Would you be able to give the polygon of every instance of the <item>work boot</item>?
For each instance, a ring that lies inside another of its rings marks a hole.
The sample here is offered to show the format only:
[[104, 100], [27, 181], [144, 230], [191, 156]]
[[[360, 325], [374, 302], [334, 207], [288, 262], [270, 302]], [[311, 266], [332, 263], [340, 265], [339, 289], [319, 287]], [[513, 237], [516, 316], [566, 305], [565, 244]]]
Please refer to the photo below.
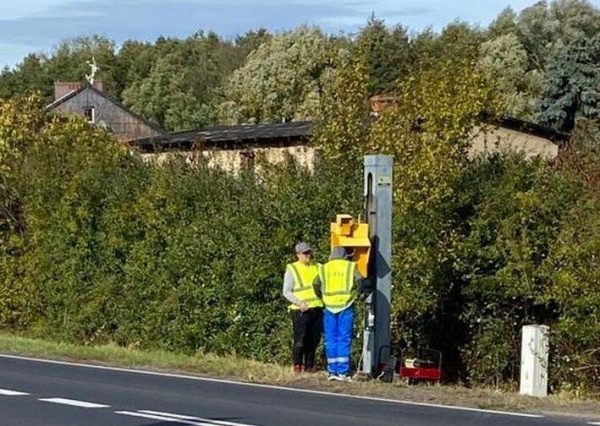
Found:
[[295, 364], [293, 367], [293, 371], [295, 374], [299, 374], [302, 373], [303, 369], [303, 366], [300, 364]]
[[304, 368], [304, 372], [309, 373], [316, 373], [317, 371], [316, 367], [312, 366], [305, 366]]

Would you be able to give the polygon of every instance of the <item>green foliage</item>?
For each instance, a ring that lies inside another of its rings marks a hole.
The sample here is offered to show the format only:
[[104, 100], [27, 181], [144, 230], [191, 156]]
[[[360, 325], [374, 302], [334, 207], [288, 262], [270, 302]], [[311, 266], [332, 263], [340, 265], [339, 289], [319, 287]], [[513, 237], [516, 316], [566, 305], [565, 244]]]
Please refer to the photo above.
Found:
[[535, 106], [532, 101], [532, 95], [541, 93], [541, 74], [536, 70], [528, 71], [528, 54], [516, 35], [512, 34], [505, 34], [483, 43], [480, 48], [480, 55], [479, 66], [488, 76], [488, 81], [492, 82], [502, 99], [503, 109], [509, 116], [525, 118], [531, 118]]
[[[249, 172], [234, 176], [200, 163], [191, 167], [184, 157], [176, 156], [158, 165], [125, 152], [110, 136], [91, 127], [82, 120], [54, 121], [34, 129], [28, 149], [12, 157], [22, 179], [18, 194], [23, 205], [25, 229], [19, 234], [8, 229], [2, 234], [13, 242], [0, 250], [0, 264], [6, 271], [0, 284], [0, 319], [2, 326], [31, 330], [42, 335], [89, 344], [111, 341], [120, 345], [188, 352], [231, 353], [264, 360], [288, 360], [292, 332], [280, 288], [285, 264], [293, 259], [293, 246], [298, 239], [310, 240], [318, 248], [320, 261], [327, 260], [329, 236], [321, 231], [340, 209], [356, 214], [360, 191], [350, 190], [359, 186], [360, 168], [355, 166], [351, 173], [339, 174], [335, 163], [322, 161], [313, 174], [291, 161], [267, 169], [262, 177]], [[3, 127], [9, 147], [22, 140], [19, 130], [23, 123], [9, 121]]]
[[355, 166], [358, 162], [360, 157], [365, 151], [370, 125], [368, 94], [368, 87], [369, 81], [366, 68], [361, 58], [355, 58], [347, 49], [340, 49], [334, 58], [335, 70], [331, 77], [331, 84], [325, 87], [322, 100], [319, 118], [315, 125], [315, 135], [313, 139], [313, 144], [323, 149], [327, 157], [337, 160], [342, 168]]
[[364, 63], [368, 65], [369, 83], [369, 94], [388, 93], [395, 91], [398, 80], [408, 74], [412, 64], [409, 40], [406, 29], [401, 26], [389, 29], [385, 25], [384, 21], [372, 15], [367, 22], [366, 26], [362, 28], [357, 37], [355, 43], [356, 48], [360, 54], [364, 56]]
[[[553, 389], [587, 393], [598, 390], [598, 217], [599, 199], [597, 98], [597, 11], [584, 1], [541, 2], [517, 15], [507, 9], [486, 32], [456, 21], [438, 35], [429, 29], [408, 39], [403, 28], [388, 29], [373, 17], [356, 39], [326, 37], [318, 30], [304, 28], [272, 37], [264, 31], [252, 32], [229, 43], [212, 34], [199, 33], [184, 40], [160, 38], [154, 43], [125, 42], [117, 54], [111, 41], [96, 37], [65, 42], [51, 57], [31, 55], [15, 69], [0, 74], [0, 110], [0, 325], [87, 344], [103, 342], [183, 352], [234, 353], [263, 360], [288, 361], [290, 345], [290, 326], [281, 292], [281, 277], [295, 242], [302, 238], [316, 245], [319, 260], [327, 259], [328, 225], [336, 213], [361, 214], [361, 156], [380, 152], [395, 155], [394, 253], [393, 326], [394, 343], [442, 349], [448, 378], [502, 387], [513, 386], [518, 376], [521, 325], [536, 322], [551, 326], [551, 384]], [[176, 156], [157, 165], [125, 152], [107, 134], [78, 119], [47, 119], [40, 96], [20, 100], [16, 95], [36, 87], [49, 97], [53, 78], [81, 80], [92, 54], [100, 64], [110, 93], [171, 130], [215, 123], [218, 104], [231, 121], [277, 121], [318, 116], [314, 140], [318, 161], [312, 173], [292, 161], [234, 175]], [[466, 155], [472, 130], [482, 113], [505, 111], [527, 118], [535, 99], [543, 95], [540, 117], [558, 128], [575, 131], [572, 145], [554, 164], [504, 153], [471, 161]], [[397, 102], [377, 119], [369, 114], [368, 95], [379, 91], [394, 92]]]
[[326, 36], [319, 30], [306, 27], [300, 27], [295, 30], [275, 36], [267, 42], [258, 47], [256, 51], [250, 54], [244, 66], [234, 72], [224, 88], [225, 101], [221, 106], [223, 121], [236, 123], [247, 122], [277, 122], [313, 118], [318, 110], [321, 93], [321, 81], [329, 66]]
[[557, 388], [580, 392], [597, 387], [600, 380], [600, 354], [598, 343], [598, 336], [600, 332], [599, 317], [600, 297], [598, 256], [600, 252], [600, 240], [598, 231], [600, 224], [598, 212], [599, 200], [595, 197], [583, 200], [575, 207], [566, 219], [554, 246], [549, 254], [546, 271], [550, 279], [551, 284], [542, 295], [541, 300], [557, 305], [559, 315], [551, 330], [553, 369], [555, 373], [552, 378], [553, 386]]
[[533, 323], [552, 324], [555, 318], [554, 308], [541, 298], [551, 284], [543, 269], [551, 248], [557, 239], [561, 224], [582, 194], [580, 182], [568, 172], [558, 173], [550, 168], [541, 160], [529, 161], [513, 154], [476, 160], [470, 167], [464, 181], [466, 191], [461, 194], [462, 211], [468, 212], [454, 267], [462, 289], [460, 318], [469, 334], [471, 343], [464, 347], [470, 378], [496, 385], [518, 379], [519, 365], [520, 331], [523, 325]]
[[[122, 93], [124, 103], [140, 114], [153, 120], [159, 125], [167, 130], [182, 130], [214, 124], [217, 118], [216, 107], [218, 100], [218, 94], [216, 90], [239, 64], [234, 47], [228, 42], [224, 42], [214, 33], [199, 33], [182, 41], [175, 39], [164, 39], [157, 41], [156, 46], [146, 56], [154, 56], [151, 60], [145, 59], [136, 74], [130, 76], [132, 83]], [[126, 54], [131, 55], [130, 51], [144, 50], [141, 46], [128, 44]]]
[[549, 64], [540, 106], [541, 111], [538, 115], [539, 121], [550, 125], [561, 131], [571, 132], [579, 119], [596, 119], [600, 116], [600, 112], [597, 107], [600, 96], [599, 88], [600, 82], [600, 71], [597, 66], [600, 61], [600, 35], [590, 39], [586, 37], [578, 39], [561, 50], [554, 60]]

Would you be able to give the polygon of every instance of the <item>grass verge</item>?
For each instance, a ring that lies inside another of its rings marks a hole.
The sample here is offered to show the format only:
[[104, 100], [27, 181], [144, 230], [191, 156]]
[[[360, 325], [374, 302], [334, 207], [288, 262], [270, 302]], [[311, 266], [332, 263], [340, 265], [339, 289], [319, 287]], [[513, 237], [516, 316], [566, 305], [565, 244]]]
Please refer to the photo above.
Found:
[[121, 347], [113, 344], [94, 346], [83, 346], [18, 336], [5, 332], [0, 332], [0, 353], [105, 365], [181, 373], [214, 378], [223, 378], [245, 382], [267, 384], [375, 397], [434, 404], [455, 405], [477, 408], [544, 413], [548, 414], [576, 416], [592, 420], [600, 420], [600, 400], [581, 400], [562, 396], [552, 395], [542, 399], [523, 396], [510, 392], [503, 392], [482, 388], [471, 389], [458, 386], [429, 385], [409, 386], [398, 380], [391, 384], [357, 379], [350, 383], [327, 382], [324, 372], [310, 374], [294, 375], [289, 367], [244, 359], [233, 356], [218, 356], [207, 354], [197, 354], [192, 356], [161, 351], [145, 351]]

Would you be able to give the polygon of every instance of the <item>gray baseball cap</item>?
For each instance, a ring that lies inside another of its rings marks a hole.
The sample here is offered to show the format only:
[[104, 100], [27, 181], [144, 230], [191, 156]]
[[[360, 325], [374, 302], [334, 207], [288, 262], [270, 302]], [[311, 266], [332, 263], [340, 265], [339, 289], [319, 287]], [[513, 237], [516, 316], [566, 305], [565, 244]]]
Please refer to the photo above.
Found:
[[300, 242], [296, 244], [295, 248], [295, 252], [297, 253], [312, 252], [312, 247], [308, 244], [304, 242]]

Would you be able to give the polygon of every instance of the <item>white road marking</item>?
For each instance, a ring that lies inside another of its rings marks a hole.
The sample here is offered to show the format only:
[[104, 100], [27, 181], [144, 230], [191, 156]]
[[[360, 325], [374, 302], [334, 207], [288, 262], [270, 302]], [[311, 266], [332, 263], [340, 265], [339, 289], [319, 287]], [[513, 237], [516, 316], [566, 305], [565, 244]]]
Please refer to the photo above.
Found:
[[29, 393], [4, 389], [0, 389], [0, 395], [9, 396], [18, 396], [29, 395]]
[[163, 416], [173, 418], [187, 420], [195, 421], [206, 422], [212, 425], [229, 426], [254, 426], [249, 424], [233, 422], [221, 420], [215, 420], [185, 415], [175, 414], [171, 413], [148, 410], [138, 410], [138, 412], [147, 414]]
[[54, 403], [73, 406], [84, 408], [104, 408], [111, 407], [108, 405], [95, 403], [62, 398], [40, 398], [39, 401]]
[[305, 389], [290, 388], [282, 386], [248, 383], [236, 381], [177, 374], [125, 368], [105, 366], [35, 358], [13, 355], [0, 354], [0, 358], [16, 359], [28, 361], [95, 369], [138, 374], [209, 382], [235, 385], [248, 387], [252, 387], [318, 395], [322, 395], [343, 398], [355, 399], [389, 403], [404, 405], [428, 407], [432, 408], [472, 412], [531, 418], [544, 418], [544, 415], [474, 408], [470, 407], [457, 406], [418, 402], [366, 396], [361, 396]]
[[[153, 412], [142, 412], [120, 411], [116, 411], [115, 413], [129, 416], [145, 418], [155, 420], [159, 420], [165, 422], [169, 422], [189, 425], [196, 426], [216, 426], [220, 424], [214, 421], [206, 419], [202, 419], [189, 416], [175, 415], [168, 415], [150, 414]], [[201, 420], [197, 421], [187, 419], [188, 418]]]
[[592, 425], [600, 425], [600, 422], [590, 422], [587, 424]]

